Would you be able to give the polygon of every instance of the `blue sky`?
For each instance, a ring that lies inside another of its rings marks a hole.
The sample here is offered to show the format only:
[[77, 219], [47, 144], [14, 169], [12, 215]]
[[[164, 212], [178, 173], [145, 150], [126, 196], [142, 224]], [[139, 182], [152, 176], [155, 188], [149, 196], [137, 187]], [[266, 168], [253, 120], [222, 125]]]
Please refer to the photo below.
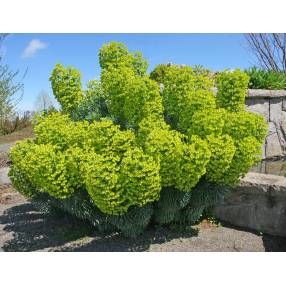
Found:
[[204, 66], [213, 70], [221, 70], [227, 68], [246, 68], [252, 65], [253, 59], [250, 53], [246, 48], [246, 44], [243, 34], [11, 34], [4, 42], [4, 61], [14, 70], [18, 69], [22, 75], [28, 68], [27, 73], [23, 81], [25, 90], [23, 98], [18, 107], [21, 110], [32, 110], [37, 96], [42, 89], [52, 95], [49, 79], [52, 70], [56, 63], [61, 63], [65, 65], [71, 65], [80, 70], [83, 76], [83, 86], [90, 79], [99, 78], [100, 73], [100, 69], [98, 61], [98, 52], [101, 45], [110, 41], [117, 41], [122, 42], [127, 45], [130, 51], [140, 50], [149, 63], [149, 72], [158, 64], [171, 62], [178, 64], [195, 65], [199, 64]]

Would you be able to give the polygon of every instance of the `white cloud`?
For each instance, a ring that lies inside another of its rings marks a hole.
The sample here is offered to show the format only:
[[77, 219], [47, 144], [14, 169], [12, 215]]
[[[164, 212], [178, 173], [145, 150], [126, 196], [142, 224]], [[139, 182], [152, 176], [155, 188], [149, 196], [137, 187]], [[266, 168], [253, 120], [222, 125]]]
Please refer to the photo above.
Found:
[[37, 39], [34, 39], [30, 41], [25, 49], [22, 54], [22, 58], [28, 58], [33, 57], [36, 53], [38, 51], [47, 48], [48, 45], [45, 43]]

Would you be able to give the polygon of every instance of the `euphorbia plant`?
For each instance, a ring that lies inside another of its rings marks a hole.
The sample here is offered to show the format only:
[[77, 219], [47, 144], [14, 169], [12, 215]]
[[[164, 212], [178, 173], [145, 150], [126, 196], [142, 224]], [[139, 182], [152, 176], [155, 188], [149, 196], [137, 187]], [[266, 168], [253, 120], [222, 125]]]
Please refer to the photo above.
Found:
[[101, 69], [101, 81], [90, 81], [86, 90], [82, 90], [79, 72], [74, 69], [56, 65], [50, 79], [55, 96], [61, 105], [62, 112], [39, 117], [35, 129], [36, 139], [18, 144], [11, 151], [12, 164], [10, 175], [15, 187], [26, 196], [67, 211], [77, 216], [90, 221], [101, 230], [120, 230], [126, 235], [134, 236], [142, 232], [151, 220], [160, 223], [184, 223], [191, 224], [197, 220], [205, 208], [213, 204], [222, 197], [225, 187], [235, 185], [239, 180], [260, 157], [262, 144], [266, 133], [267, 125], [262, 117], [244, 110], [244, 102], [248, 79], [247, 75], [237, 69], [233, 72], [225, 71], [216, 77], [218, 89], [217, 97], [212, 91], [214, 80], [206, 70], [174, 65], [160, 65], [159, 72], [153, 71], [150, 76], [146, 73], [147, 63], [139, 53], [130, 53], [123, 44], [113, 42], [102, 47], [99, 54]]

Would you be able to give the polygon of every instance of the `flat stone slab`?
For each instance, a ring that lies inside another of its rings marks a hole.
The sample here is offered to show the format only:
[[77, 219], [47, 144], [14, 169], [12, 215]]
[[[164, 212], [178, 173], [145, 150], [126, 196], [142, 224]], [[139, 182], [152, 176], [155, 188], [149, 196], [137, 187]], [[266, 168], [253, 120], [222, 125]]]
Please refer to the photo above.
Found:
[[248, 92], [248, 97], [251, 97], [272, 98], [286, 97], [286, 90], [274, 90], [256, 89], [249, 89]]
[[280, 194], [286, 195], [286, 178], [282, 176], [280, 176], [269, 174], [264, 174], [252, 172], [249, 172], [245, 177], [241, 179], [240, 187], [241, 186], [258, 186], [260, 187], [267, 192], [273, 192], [273, 190], [278, 190], [279, 188]]
[[[281, 98], [286, 97], [286, 90], [275, 90], [257, 89], [248, 89], [247, 93], [247, 97], [258, 98]], [[216, 95], [217, 91], [217, 88], [211, 88], [211, 89]]]
[[224, 221], [236, 226], [249, 228], [259, 232], [267, 233], [273, 235], [286, 236], [286, 178], [281, 176], [255, 173], [248, 173], [247, 176], [242, 179], [240, 185], [233, 190], [231, 194], [226, 197], [222, 203], [214, 207], [213, 211], [215, 216]]

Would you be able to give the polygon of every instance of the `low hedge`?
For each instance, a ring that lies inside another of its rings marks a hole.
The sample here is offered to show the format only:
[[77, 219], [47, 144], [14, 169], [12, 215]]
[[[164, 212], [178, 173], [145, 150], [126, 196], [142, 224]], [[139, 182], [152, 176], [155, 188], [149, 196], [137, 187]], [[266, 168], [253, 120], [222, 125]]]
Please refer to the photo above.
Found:
[[223, 72], [217, 79], [218, 95], [214, 95], [211, 90], [215, 83], [205, 69], [170, 65], [156, 73], [152, 72], [150, 77], [146, 72], [148, 62], [138, 53], [130, 53], [123, 44], [113, 42], [103, 46], [99, 53], [101, 68], [101, 80], [89, 82], [86, 90], [82, 90], [79, 72], [70, 67], [66, 68], [58, 64], [52, 73], [51, 80], [54, 93], [62, 107], [62, 111], [38, 117], [35, 129], [36, 139], [16, 144], [11, 151], [10, 158], [13, 163], [10, 172], [10, 177], [16, 189], [46, 209], [59, 208], [88, 221], [102, 231], [119, 231], [128, 236], [137, 236], [151, 223], [168, 224], [193, 224], [198, 220], [204, 210], [221, 200], [229, 188], [238, 183], [240, 177], [245, 175], [251, 166], [261, 158], [261, 146], [267, 133], [267, 124], [261, 116], [243, 110], [248, 80], [248, 76], [240, 70]]

